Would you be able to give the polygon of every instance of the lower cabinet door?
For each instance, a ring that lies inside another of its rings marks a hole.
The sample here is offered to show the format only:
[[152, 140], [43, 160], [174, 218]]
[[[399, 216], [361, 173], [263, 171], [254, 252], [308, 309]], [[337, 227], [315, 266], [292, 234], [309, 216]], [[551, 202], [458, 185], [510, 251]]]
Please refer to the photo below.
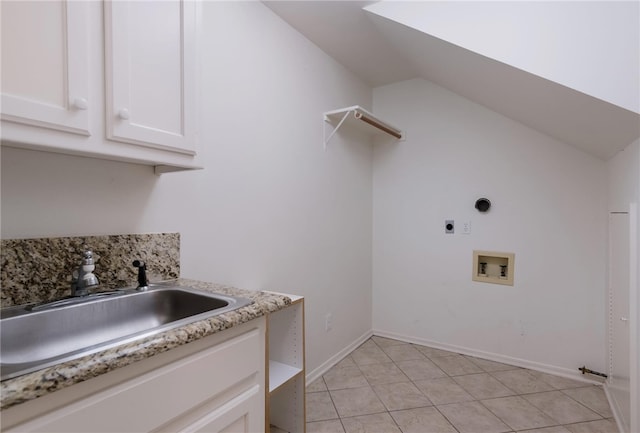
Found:
[[255, 386], [216, 409], [202, 419], [183, 430], [184, 433], [221, 433], [260, 432], [264, 431], [264, 402], [262, 396], [262, 390], [257, 384]]

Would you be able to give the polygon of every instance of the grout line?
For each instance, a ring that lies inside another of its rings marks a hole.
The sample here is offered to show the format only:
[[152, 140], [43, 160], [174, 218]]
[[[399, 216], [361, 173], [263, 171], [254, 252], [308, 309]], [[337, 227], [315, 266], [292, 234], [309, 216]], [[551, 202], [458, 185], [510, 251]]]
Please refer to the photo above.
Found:
[[575, 399], [569, 395], [565, 393], [561, 390], [558, 390], [560, 393], [584, 407], [588, 410], [599, 416], [600, 416], [601, 419], [605, 419], [605, 417], [595, 410], [589, 407], [585, 404]]
[[460, 430], [448, 419], [444, 413], [442, 413], [438, 407], [434, 405], [434, 407], [447, 422], [459, 433], [460, 433]]
[[[326, 388], [327, 388], [327, 392], [330, 398], [332, 404], [337, 415], [339, 420], [343, 419], [342, 418], [339, 413], [336, 406], [330, 391], [327, 384], [326, 385], [326, 381], [324, 381], [324, 377], [321, 376], [320, 378], [323, 382], [324, 383]], [[343, 424], [343, 428], [346, 432], [346, 430]], [[342, 425], [342, 421], [340, 421], [341, 423]]]

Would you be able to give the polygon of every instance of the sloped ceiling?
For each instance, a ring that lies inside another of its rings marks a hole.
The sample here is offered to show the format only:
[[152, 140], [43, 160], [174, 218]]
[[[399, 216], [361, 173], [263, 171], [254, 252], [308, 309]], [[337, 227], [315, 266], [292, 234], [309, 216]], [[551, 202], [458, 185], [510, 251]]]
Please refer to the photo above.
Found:
[[265, 1], [264, 3], [283, 19], [343, 65], [373, 87], [418, 77], [429, 80], [486, 107], [578, 148], [598, 158], [607, 160], [640, 136], [640, 114], [462, 47], [362, 8], [376, 2], [352, 1], [306, 1]]
[[373, 1], [295, 1], [283, 0], [262, 2], [293, 27], [372, 87], [377, 87], [383, 85], [418, 77], [416, 69], [403, 55], [397, 51], [384, 35], [379, 32], [369, 19], [363, 8], [377, 2]]

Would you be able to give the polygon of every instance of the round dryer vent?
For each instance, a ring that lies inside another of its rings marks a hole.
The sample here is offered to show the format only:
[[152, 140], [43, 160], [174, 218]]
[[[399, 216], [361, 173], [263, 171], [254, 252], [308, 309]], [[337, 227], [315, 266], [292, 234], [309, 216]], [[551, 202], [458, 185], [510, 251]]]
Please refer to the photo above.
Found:
[[490, 208], [491, 207], [491, 203], [489, 199], [485, 198], [479, 198], [475, 203], [475, 207], [479, 212], [483, 213], [487, 212]]

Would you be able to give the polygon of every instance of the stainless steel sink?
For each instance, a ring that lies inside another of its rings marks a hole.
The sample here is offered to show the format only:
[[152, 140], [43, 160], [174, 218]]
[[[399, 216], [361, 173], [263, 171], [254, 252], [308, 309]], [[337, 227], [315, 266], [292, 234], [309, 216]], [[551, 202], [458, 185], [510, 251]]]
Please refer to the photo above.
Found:
[[77, 358], [128, 342], [224, 313], [251, 304], [251, 300], [223, 295], [180, 286], [159, 285], [151, 286], [146, 292], [130, 289], [78, 298], [71, 298], [44, 305], [3, 309], [0, 313], [0, 359], [1, 381], [62, 362]]

